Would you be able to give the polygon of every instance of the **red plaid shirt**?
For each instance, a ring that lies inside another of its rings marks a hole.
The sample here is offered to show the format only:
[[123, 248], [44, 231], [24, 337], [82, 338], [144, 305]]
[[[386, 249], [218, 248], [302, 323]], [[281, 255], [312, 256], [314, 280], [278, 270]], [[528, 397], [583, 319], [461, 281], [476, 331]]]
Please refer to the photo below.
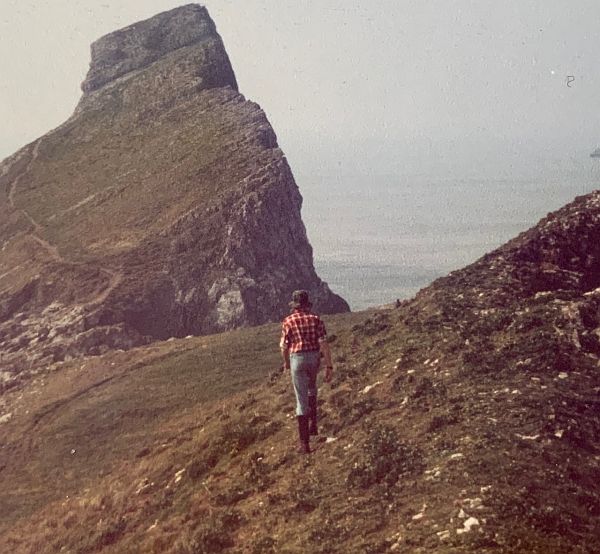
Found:
[[316, 315], [306, 311], [295, 309], [292, 314], [284, 319], [282, 324], [281, 347], [285, 346], [289, 349], [290, 353], [294, 353], [308, 351], [320, 351], [320, 341], [326, 339], [326, 330], [323, 321]]

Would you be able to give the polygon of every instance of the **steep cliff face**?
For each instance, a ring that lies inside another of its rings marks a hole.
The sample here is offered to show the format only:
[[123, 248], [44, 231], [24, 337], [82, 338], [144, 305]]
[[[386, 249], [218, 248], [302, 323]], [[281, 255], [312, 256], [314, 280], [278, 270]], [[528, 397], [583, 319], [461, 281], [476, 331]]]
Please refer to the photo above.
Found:
[[73, 116], [58, 128], [22, 149], [0, 165], [0, 347], [5, 381], [23, 369], [84, 354], [96, 354], [110, 348], [125, 348], [157, 338], [209, 333], [276, 320], [284, 314], [291, 291], [296, 288], [310, 289], [319, 312], [345, 311], [349, 307], [315, 274], [311, 249], [300, 214], [302, 198], [274, 133], [261, 107], [240, 95], [224, 46], [205, 8], [190, 4], [113, 33], [93, 43], [91, 68], [82, 86], [84, 93]]

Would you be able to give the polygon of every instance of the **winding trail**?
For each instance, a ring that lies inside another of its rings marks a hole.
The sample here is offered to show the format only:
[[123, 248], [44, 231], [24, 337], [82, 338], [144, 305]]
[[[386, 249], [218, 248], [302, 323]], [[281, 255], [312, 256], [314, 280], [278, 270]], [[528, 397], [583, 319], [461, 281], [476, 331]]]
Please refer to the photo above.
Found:
[[[67, 265], [76, 266], [87, 266], [91, 265], [84, 262], [72, 262], [67, 260], [62, 256], [57, 247], [46, 240], [43, 236], [43, 228], [26, 210], [19, 208], [15, 205], [15, 195], [19, 185], [22, 180], [29, 172], [32, 166], [37, 160], [39, 156], [39, 151], [43, 138], [39, 138], [35, 143], [31, 151], [29, 161], [12, 182], [9, 189], [8, 196], [9, 206], [16, 212], [20, 212], [23, 216], [32, 226], [32, 230], [29, 235], [31, 239], [41, 246], [48, 253], [50, 260]], [[101, 272], [108, 276], [108, 283], [105, 289], [101, 291], [81, 306], [84, 307], [93, 307], [98, 305], [105, 301], [112, 292], [123, 281], [123, 273], [107, 268], [96, 268]], [[8, 173], [10, 166], [3, 169], [3, 176]]]

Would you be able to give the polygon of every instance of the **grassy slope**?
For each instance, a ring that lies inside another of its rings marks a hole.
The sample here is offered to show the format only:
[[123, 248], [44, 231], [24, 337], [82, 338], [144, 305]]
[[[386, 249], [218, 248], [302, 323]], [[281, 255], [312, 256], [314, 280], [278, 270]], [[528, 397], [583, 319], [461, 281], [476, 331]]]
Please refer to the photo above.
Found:
[[[155, 120], [135, 125], [136, 114], [127, 111], [111, 116], [95, 112], [85, 113], [41, 139], [38, 156], [25, 171], [22, 163], [16, 164], [0, 184], [7, 187], [23, 172], [14, 196], [15, 208], [25, 210], [42, 228], [40, 236], [56, 247], [65, 262], [90, 262], [98, 267], [119, 267], [114, 255], [130, 253], [193, 206], [209, 206], [220, 197], [216, 190], [224, 181], [213, 179], [209, 170], [216, 161], [218, 148], [226, 151], [223, 134], [214, 132], [215, 128], [227, 128], [225, 112], [210, 110], [200, 101], [192, 109], [185, 104], [167, 112], [161, 121]], [[65, 287], [54, 287], [53, 297], [64, 302], [87, 300], [88, 296], [79, 283], [84, 280], [77, 272], [77, 266], [53, 263], [45, 249], [27, 235], [18, 236], [17, 232], [31, 230], [31, 224], [21, 212], [8, 212], [9, 225], [0, 225], [0, 243], [14, 236], [0, 256], [0, 292], [18, 290], [37, 275], [42, 275], [50, 288], [57, 280], [57, 272]], [[144, 135], [133, 136], [129, 128], [142, 127]], [[159, 256], [146, 246], [145, 259]], [[235, 184], [233, 175], [224, 175], [223, 179]], [[98, 281], [104, 276], [99, 275], [86, 279]], [[187, 123], [180, 121], [187, 109]], [[182, 159], [173, 159], [175, 151]], [[24, 155], [24, 161], [29, 161], [30, 155]], [[65, 297], [68, 292], [73, 298]]]
[[[13, 409], [14, 417], [10, 425], [2, 427], [2, 478], [8, 482], [19, 483], [16, 487], [0, 489], [1, 521], [6, 524], [49, 501], [75, 492], [87, 483], [92, 482], [150, 444], [172, 438], [163, 426], [177, 416], [258, 383], [277, 364], [276, 353], [266, 347], [275, 340], [273, 327], [260, 328], [230, 333], [227, 337], [215, 336], [177, 340], [142, 350], [115, 353], [102, 357], [58, 365], [56, 371], [39, 378], [22, 392], [7, 395], [5, 399]], [[236, 349], [230, 349], [229, 341], [235, 341]], [[24, 458], [30, 463], [23, 467]]]
[[120, 250], [130, 248], [149, 234], [155, 233], [169, 224], [169, 214], [181, 215], [194, 205], [209, 205], [219, 198], [219, 187], [225, 182], [236, 183], [235, 179], [213, 180], [208, 172], [215, 163], [221, 167], [216, 158], [226, 151], [228, 114], [222, 111], [205, 109], [207, 105], [200, 100], [191, 105], [184, 103], [148, 121], [137, 121], [140, 115], [127, 110], [108, 117], [104, 112], [85, 112], [64, 127], [42, 139], [38, 157], [19, 189], [15, 199], [17, 207], [26, 207], [33, 218], [44, 226], [48, 238], [65, 254], [72, 256], [106, 255], [106, 249]]
[[[600, 423], [592, 391], [598, 390], [597, 357], [572, 349], [553, 329], [565, 324], [552, 301], [529, 301], [527, 315], [511, 306], [482, 315], [476, 299], [463, 299], [459, 314], [449, 315], [457, 306], [434, 290], [398, 310], [339, 315], [328, 319], [338, 369], [333, 387], [321, 387], [322, 435], [333, 438], [307, 458], [290, 451], [295, 435], [292, 392], [287, 377], [268, 375], [277, 364], [276, 325], [172, 343], [86, 361], [86, 369], [64, 368], [46, 377], [42, 396], [39, 382], [8, 402], [29, 407], [29, 415], [17, 406], [14, 420], [0, 428], [2, 435], [2, 481], [13, 485], [2, 489], [4, 531], [0, 549], [19, 552], [153, 552], [318, 552], [594, 552], [600, 512], [598, 446]], [[469, 516], [480, 522], [469, 532], [459, 533]], [[493, 341], [495, 348], [482, 348], [480, 341]], [[53, 403], [83, 392], [72, 401]], [[92, 382], [112, 379], [91, 389]]]
[[[214, 249], [221, 246], [221, 225], [217, 217], [232, 192], [238, 192], [241, 181], [259, 168], [264, 168], [280, 154], [261, 145], [252, 130], [264, 113], [230, 89], [191, 90], [188, 74], [179, 75], [176, 69], [194, 61], [199, 54], [184, 49], [175, 52], [131, 79], [114, 84], [113, 88], [61, 126], [21, 151], [22, 156], [12, 165], [6, 163], [7, 174], [0, 177], [0, 244], [9, 241], [0, 258], [0, 292], [19, 290], [31, 277], [38, 274], [54, 284], [57, 267], [65, 273], [64, 283], [74, 296], [78, 296], [80, 276], [69, 274], [83, 263], [101, 272], [99, 268], [128, 269], [124, 286], [135, 293], [138, 288], [136, 266], [161, 270], [169, 243], [164, 236], [178, 219], [193, 209], [200, 213], [199, 222], [204, 228], [200, 267], [211, 265]], [[32, 221], [38, 225], [36, 234], [55, 248], [62, 260], [59, 264], [32, 236], [19, 236], [32, 230]], [[7, 195], [11, 189], [15, 209], [11, 210]], [[61, 287], [54, 286], [54, 296], [60, 297]], [[31, 251], [25, 260], [21, 254], [26, 249]]]

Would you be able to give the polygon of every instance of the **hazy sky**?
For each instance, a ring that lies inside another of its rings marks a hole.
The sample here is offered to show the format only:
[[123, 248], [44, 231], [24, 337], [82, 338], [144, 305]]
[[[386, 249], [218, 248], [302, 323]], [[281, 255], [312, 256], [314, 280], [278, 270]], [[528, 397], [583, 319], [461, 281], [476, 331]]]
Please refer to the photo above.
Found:
[[[207, 0], [206, 4], [227, 47], [242, 93], [263, 106], [297, 175], [447, 173], [466, 174], [490, 171], [495, 167], [529, 166], [532, 159], [546, 163], [552, 156], [584, 157], [600, 143], [600, 65], [600, 4], [595, 0], [362, 0]], [[90, 43], [102, 35], [185, 2], [173, 0], [0, 0], [0, 159], [56, 126], [70, 115], [80, 95], [79, 85], [88, 69]]]

